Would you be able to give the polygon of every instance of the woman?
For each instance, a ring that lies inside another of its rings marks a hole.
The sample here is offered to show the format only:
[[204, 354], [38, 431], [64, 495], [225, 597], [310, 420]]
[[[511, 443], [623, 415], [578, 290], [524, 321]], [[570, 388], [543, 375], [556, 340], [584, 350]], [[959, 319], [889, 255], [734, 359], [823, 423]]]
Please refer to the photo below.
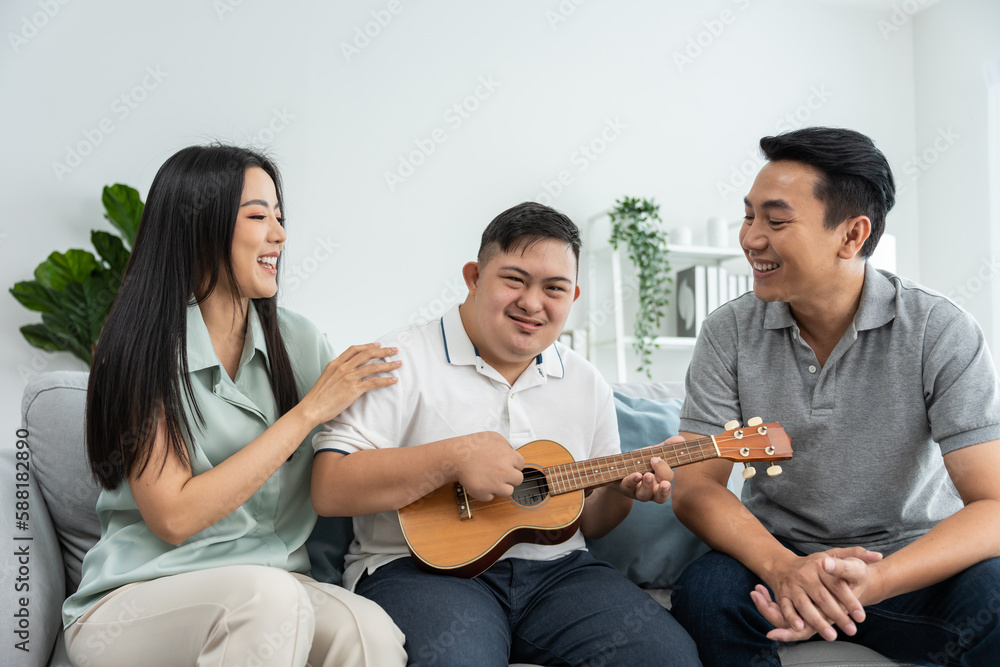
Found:
[[103, 488], [97, 506], [103, 536], [84, 559], [81, 586], [63, 605], [68, 653], [76, 665], [404, 665], [403, 636], [380, 607], [341, 588], [311, 580], [305, 542], [317, 518], [310, 502], [311, 431], [334, 417], [365, 392], [396, 381], [383, 375], [400, 363], [383, 360], [396, 350], [370, 345], [352, 347], [334, 360], [327, 339], [306, 319], [276, 307], [277, 269], [285, 239], [280, 178], [275, 166], [260, 154], [234, 147], [214, 146], [182, 149], [163, 165], [153, 180], [130, 262], [96, 351], [89, 381], [87, 408], [87, 446], [91, 468]]

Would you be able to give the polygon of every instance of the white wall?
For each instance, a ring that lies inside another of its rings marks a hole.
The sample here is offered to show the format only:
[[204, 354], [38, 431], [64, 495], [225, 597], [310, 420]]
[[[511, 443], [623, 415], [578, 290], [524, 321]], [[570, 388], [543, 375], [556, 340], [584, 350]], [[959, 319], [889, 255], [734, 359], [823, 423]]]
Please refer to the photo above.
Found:
[[[50, 250], [89, 246], [89, 229], [105, 229], [99, 198], [102, 185], [125, 181], [145, 194], [158, 165], [182, 146], [215, 139], [267, 145], [285, 172], [289, 239], [284, 277], [285, 303], [313, 318], [339, 347], [369, 339], [462, 299], [459, 267], [474, 256], [481, 230], [498, 211], [523, 200], [542, 197], [561, 174], [568, 183], [551, 202], [581, 223], [623, 195], [656, 197], [667, 225], [700, 227], [712, 214], [741, 218], [742, 166], [752, 173], [757, 138], [802, 124], [843, 125], [871, 134], [898, 170], [927, 140], [915, 141], [913, 26], [908, 16], [900, 15], [898, 30], [885, 33], [893, 12], [788, 0], [716, 0], [704, 3], [519, 1], [499, 3], [408, 2], [377, 1], [342, 3], [183, 0], [157, 4], [107, 0], [101, 3], [11, 0], [0, 5], [0, 66], [6, 158], [0, 165], [5, 220], [0, 225], [0, 285], [25, 279]], [[0, 300], [4, 326], [0, 330], [0, 431], [13, 438], [24, 381], [34, 372], [76, 366], [66, 354], [46, 355], [26, 345], [16, 328], [37, 318], [8, 297]], [[889, 222], [898, 239], [899, 273], [922, 277], [916, 186], [902, 196]], [[384, 176], [437, 129], [446, 140], [392, 192]], [[372, 12], [392, 20], [348, 59], [341, 48], [374, 21]], [[78, 144], [97, 143], [81, 163], [57, 179], [53, 166]], [[452, 106], [476, 107], [458, 124]], [[590, 160], [579, 150], [590, 143], [604, 151]], [[691, 63], [676, 62], [690, 47]], [[959, 231], [972, 222], [952, 219]], [[978, 27], [978, 17], [960, 19]]]
[[[974, 315], [983, 327], [996, 359], [1000, 351], [1000, 285], [1000, 230], [990, 208], [990, 191], [1000, 189], [1000, 172], [990, 173], [988, 132], [990, 107], [984, 65], [1000, 58], [1000, 4], [994, 0], [949, 0], [917, 14], [914, 24], [916, 91], [916, 149], [899, 181], [919, 185], [919, 236], [923, 240], [919, 259], [924, 283], [952, 297]], [[993, 114], [1000, 113], [1000, 107], [994, 107]], [[992, 121], [1000, 128], [1000, 118]]]

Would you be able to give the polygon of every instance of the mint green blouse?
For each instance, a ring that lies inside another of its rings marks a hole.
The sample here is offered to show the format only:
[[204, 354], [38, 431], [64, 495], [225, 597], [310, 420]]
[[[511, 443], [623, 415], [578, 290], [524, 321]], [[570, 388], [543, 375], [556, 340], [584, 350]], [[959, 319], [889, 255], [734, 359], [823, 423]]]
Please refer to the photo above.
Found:
[[[102, 490], [96, 506], [102, 529], [100, 540], [84, 557], [80, 587], [63, 604], [63, 621], [66, 628], [105, 594], [123, 585], [191, 571], [234, 565], [255, 564], [308, 573], [310, 565], [305, 543], [317, 519], [310, 500], [311, 432], [292, 456], [247, 502], [228, 516], [176, 546], [159, 539], [144, 522], [126, 481], [113, 491]], [[200, 425], [191, 410], [188, 415], [193, 433], [188, 443], [194, 475], [211, 469], [263, 433], [277, 418], [276, 404], [268, 379], [268, 357], [261, 324], [255, 309], [250, 309], [246, 340], [234, 381], [228, 376], [216, 354], [198, 305], [188, 308], [187, 331], [187, 355], [191, 385], [206, 424]], [[279, 325], [289, 355], [300, 397], [308, 392], [334, 354], [326, 337], [306, 317], [278, 308]]]

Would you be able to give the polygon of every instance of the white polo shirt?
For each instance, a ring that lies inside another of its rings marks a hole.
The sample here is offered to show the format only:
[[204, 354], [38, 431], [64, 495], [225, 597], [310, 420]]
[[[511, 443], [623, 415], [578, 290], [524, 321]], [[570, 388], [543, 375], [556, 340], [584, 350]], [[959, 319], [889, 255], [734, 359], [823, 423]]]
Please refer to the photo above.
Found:
[[[541, 353], [511, 386], [501, 374], [483, 361], [466, 333], [457, 306], [438, 320], [412, 326], [379, 339], [383, 346], [397, 346], [403, 364], [396, 372], [400, 382], [366, 393], [314, 437], [314, 451], [332, 450], [348, 454], [365, 449], [414, 446], [484, 431], [497, 431], [516, 448], [538, 439], [552, 440], [564, 446], [577, 461], [621, 452], [612, 389], [591, 364], [558, 341]], [[346, 558], [344, 585], [352, 590], [366, 567], [370, 573], [386, 562], [410, 555], [395, 511], [354, 518], [355, 539]], [[579, 530], [569, 541], [555, 545], [517, 544], [504, 556], [537, 560], [551, 560], [586, 546]]]

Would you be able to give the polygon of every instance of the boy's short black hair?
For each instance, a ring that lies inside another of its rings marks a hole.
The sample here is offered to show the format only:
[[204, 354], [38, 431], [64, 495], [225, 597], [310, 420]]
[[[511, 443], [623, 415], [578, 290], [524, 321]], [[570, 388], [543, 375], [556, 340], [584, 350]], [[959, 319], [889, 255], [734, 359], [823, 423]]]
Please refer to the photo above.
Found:
[[551, 208], [534, 202], [524, 202], [508, 209], [496, 216], [483, 232], [477, 260], [482, 268], [498, 254], [507, 252], [520, 246], [526, 249], [535, 242], [545, 239], [556, 239], [564, 242], [570, 246], [576, 259], [578, 275], [581, 240], [579, 229], [566, 215]]

